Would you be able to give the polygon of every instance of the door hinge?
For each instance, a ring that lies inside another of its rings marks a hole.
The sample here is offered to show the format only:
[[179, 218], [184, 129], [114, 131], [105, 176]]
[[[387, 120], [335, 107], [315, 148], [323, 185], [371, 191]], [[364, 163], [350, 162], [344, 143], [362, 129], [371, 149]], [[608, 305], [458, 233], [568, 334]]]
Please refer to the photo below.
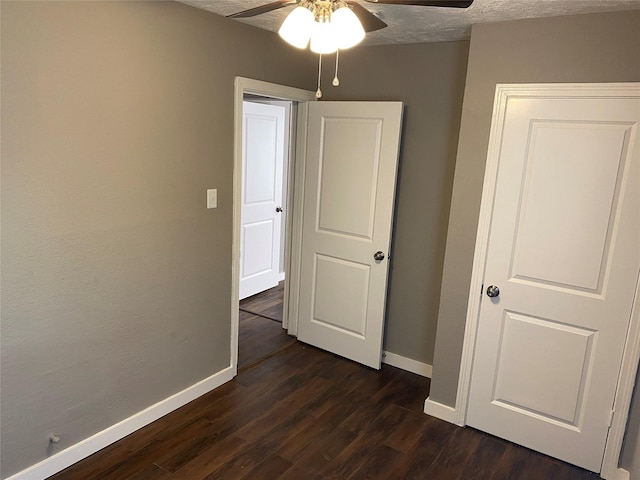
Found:
[[615, 409], [612, 409], [610, 412], [609, 416], [608, 425], [610, 428], [612, 425], [612, 424], [615, 412]]

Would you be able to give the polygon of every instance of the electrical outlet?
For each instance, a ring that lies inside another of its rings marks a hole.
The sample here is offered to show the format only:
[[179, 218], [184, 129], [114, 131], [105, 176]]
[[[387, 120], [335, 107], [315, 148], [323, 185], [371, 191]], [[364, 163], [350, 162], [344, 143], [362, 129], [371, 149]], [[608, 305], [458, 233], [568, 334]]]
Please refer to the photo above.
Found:
[[207, 192], [207, 208], [210, 209], [217, 208], [217, 189], [208, 189]]

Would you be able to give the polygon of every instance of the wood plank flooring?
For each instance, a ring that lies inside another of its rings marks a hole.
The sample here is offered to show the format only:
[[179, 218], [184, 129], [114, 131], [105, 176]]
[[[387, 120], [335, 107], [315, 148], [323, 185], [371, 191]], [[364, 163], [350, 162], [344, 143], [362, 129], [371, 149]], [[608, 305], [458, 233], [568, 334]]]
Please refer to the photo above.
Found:
[[239, 339], [238, 368], [241, 370], [267, 356], [296, 341], [295, 337], [289, 336], [281, 323], [267, 318], [249, 313], [241, 310], [239, 320]]
[[[98, 479], [103, 480], [197, 480], [205, 479], [300, 480], [394, 479], [432, 480], [595, 480], [601, 478], [594, 474], [470, 428], [460, 428], [422, 413], [424, 399], [428, 396], [430, 380], [386, 365], [376, 371], [296, 341], [281, 345], [277, 336], [263, 335], [274, 348], [267, 357], [247, 362], [235, 379], [52, 477], [52, 480]], [[259, 329], [240, 337], [240, 351], [250, 346], [251, 336], [260, 336]], [[260, 317], [265, 324], [282, 329], [278, 323]], [[257, 321], [254, 315], [243, 312], [249, 320]]]
[[295, 338], [290, 336], [282, 327], [283, 312], [284, 282], [280, 282], [278, 286], [240, 301], [239, 324], [239, 344], [238, 367], [240, 371], [268, 356], [273, 354], [291, 343], [295, 342]]
[[282, 322], [283, 318], [283, 307], [284, 285], [284, 281], [273, 288], [247, 298], [240, 301], [240, 311], [242, 311], [265, 317], [277, 321]]
[[460, 428], [421, 413], [430, 380], [386, 365], [378, 372], [297, 342], [243, 371], [232, 381], [54, 476], [54, 480], [83, 479], [125, 480], [160, 479], [164, 480], [237, 479], [382, 479], [583, 480], [600, 478], [583, 470], [469, 428]]

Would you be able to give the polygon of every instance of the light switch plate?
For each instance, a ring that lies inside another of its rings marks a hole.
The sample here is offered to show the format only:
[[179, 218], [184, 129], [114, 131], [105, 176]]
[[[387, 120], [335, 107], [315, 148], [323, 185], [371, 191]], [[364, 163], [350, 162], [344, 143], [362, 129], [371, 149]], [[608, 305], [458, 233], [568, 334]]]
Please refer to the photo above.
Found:
[[217, 189], [207, 189], [207, 208], [210, 209], [217, 208]]

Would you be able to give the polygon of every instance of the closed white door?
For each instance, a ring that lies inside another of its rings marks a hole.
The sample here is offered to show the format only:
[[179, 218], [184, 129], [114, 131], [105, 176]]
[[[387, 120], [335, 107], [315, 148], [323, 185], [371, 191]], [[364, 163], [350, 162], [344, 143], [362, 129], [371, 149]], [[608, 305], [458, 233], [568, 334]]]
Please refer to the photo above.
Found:
[[247, 102], [243, 102], [242, 186], [240, 282], [240, 300], [278, 285], [280, 274], [281, 210], [283, 175], [285, 107]]
[[509, 98], [499, 144], [498, 174], [494, 197], [467, 417], [468, 425], [593, 471], [600, 472], [640, 265], [640, 143], [637, 135], [640, 118], [640, 88], [634, 94], [607, 98], [607, 93], [567, 96], [547, 94], [536, 97], [524, 94]]
[[303, 341], [375, 368], [380, 369], [391, 234], [402, 110], [400, 102], [311, 102], [309, 106], [307, 156], [305, 181], [298, 338]]

